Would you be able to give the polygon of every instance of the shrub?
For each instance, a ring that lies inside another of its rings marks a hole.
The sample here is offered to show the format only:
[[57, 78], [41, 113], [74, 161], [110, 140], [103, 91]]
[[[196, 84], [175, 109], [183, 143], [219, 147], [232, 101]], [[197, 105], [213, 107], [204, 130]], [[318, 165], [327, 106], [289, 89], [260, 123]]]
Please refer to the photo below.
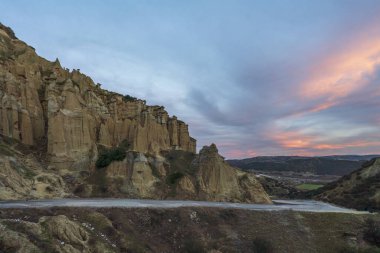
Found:
[[272, 253], [274, 252], [272, 244], [268, 240], [260, 238], [255, 238], [252, 243], [253, 243], [253, 252], [256, 253]]
[[125, 149], [118, 147], [119, 148], [115, 148], [108, 150], [104, 150], [99, 156], [97, 161], [96, 162], [96, 167], [98, 168], [102, 168], [106, 167], [114, 161], [123, 161], [126, 156]]
[[124, 95], [123, 98], [124, 101], [127, 102], [132, 102], [137, 100], [137, 98], [129, 95]]
[[130, 147], [130, 142], [126, 139], [124, 139], [119, 145], [117, 148], [108, 149], [103, 146], [100, 146], [100, 154], [97, 161], [96, 162], [96, 167], [98, 168], [102, 168], [106, 167], [114, 161], [123, 161], [126, 156], [126, 152]]

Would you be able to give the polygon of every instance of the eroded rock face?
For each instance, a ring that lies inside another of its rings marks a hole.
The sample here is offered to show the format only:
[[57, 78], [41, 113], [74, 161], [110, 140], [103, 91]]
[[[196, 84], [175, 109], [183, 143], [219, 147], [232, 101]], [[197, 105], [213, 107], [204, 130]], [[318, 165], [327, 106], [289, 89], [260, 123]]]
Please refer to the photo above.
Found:
[[[59, 61], [51, 62], [39, 57], [32, 48], [16, 38], [11, 30], [0, 24], [0, 138], [7, 137], [29, 148], [30, 159], [18, 153], [0, 155], [0, 199], [65, 197], [72, 193], [87, 197], [95, 196], [116, 197], [197, 199], [206, 200], [269, 203], [269, 198], [253, 175], [249, 175], [229, 166], [218, 153], [215, 145], [204, 147], [197, 157], [196, 153], [196, 140], [190, 137], [188, 125], [174, 117], [169, 117], [163, 106], [148, 106], [145, 101], [103, 90], [88, 77], [77, 70], [70, 71], [62, 67]], [[106, 167], [96, 168], [96, 162], [102, 149], [111, 150], [122, 147], [123, 156]], [[10, 179], [3, 175], [12, 175]]]
[[163, 150], [176, 149], [195, 152], [196, 141], [189, 136], [188, 125], [174, 117], [170, 117], [162, 106], [148, 106], [144, 101], [127, 97], [101, 89], [99, 85], [95, 85], [91, 79], [77, 70], [70, 71], [61, 67], [59, 61], [50, 62], [38, 56], [32, 48], [16, 38], [9, 28], [0, 25], [0, 134], [18, 140], [27, 145], [38, 145], [45, 143], [47, 152], [50, 156], [51, 165], [62, 170], [76, 170], [91, 167], [98, 156], [98, 145], [114, 147], [126, 139], [130, 144], [130, 149], [144, 153], [158, 153]]
[[[142, 153], [128, 152], [124, 161], [114, 161], [108, 167], [98, 169], [95, 173], [97, 178], [101, 177], [104, 172], [105, 181], [102, 189], [95, 185], [92, 186], [93, 191], [85, 196], [105, 197], [109, 196], [132, 197], [160, 199], [193, 199], [215, 201], [224, 201], [258, 203], [270, 203], [272, 202], [260, 183], [253, 174], [244, 172], [236, 168], [231, 167], [218, 153], [217, 147], [213, 144], [210, 146], [205, 146], [198, 155], [191, 154], [184, 151], [173, 151], [165, 156], [146, 156]], [[87, 183], [91, 184], [92, 180]]]
[[0, 144], [0, 199], [4, 200], [34, 198], [61, 198], [69, 196], [68, 190], [62, 178], [56, 173], [52, 171], [44, 170], [42, 165], [37, 161], [33, 155], [22, 155], [8, 145]]
[[[19, 218], [15, 219], [6, 219], [0, 220], [0, 250], [6, 250], [3, 252], [18, 252], [22, 253], [37, 252], [81, 253], [112, 252], [117, 252], [104, 234], [98, 231], [89, 223], [80, 223], [71, 219], [64, 215], [56, 215], [54, 216], [43, 216], [39, 218], [38, 222], [32, 222], [23, 220]], [[14, 227], [22, 232], [13, 231]], [[41, 242], [37, 245], [33, 243], [37, 241]]]
[[212, 143], [212, 145], [203, 147], [195, 161], [194, 161], [198, 169], [197, 177], [200, 185], [200, 192], [204, 194], [208, 200], [227, 201], [235, 201], [259, 203], [271, 203], [270, 199], [258, 181], [253, 174], [246, 173], [232, 167], [224, 161], [224, 158], [219, 155], [216, 145]]
[[[118, 161], [114, 162], [105, 169], [107, 178], [109, 179], [111, 188], [110, 191], [115, 193], [120, 192], [126, 194], [130, 197], [151, 198], [156, 198], [158, 193], [155, 190], [155, 183], [160, 179], [153, 175], [153, 165], [149, 162], [147, 157], [142, 153], [129, 152], [126, 158], [122, 161]], [[115, 188], [116, 184], [118, 184], [119, 188]]]

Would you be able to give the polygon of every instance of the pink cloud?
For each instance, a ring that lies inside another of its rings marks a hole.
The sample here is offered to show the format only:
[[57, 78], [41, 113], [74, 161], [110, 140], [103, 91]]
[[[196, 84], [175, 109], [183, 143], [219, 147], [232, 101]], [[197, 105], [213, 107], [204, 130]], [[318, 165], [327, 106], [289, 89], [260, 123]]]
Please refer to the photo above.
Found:
[[315, 135], [306, 134], [299, 130], [295, 131], [295, 130], [290, 131], [284, 130], [275, 130], [274, 132], [268, 133], [268, 137], [275, 141], [282, 149], [286, 150], [290, 150], [292, 155], [318, 155], [340, 153], [345, 152], [353, 148], [373, 148], [375, 153], [380, 151], [380, 143], [379, 136], [374, 136], [372, 140], [350, 140], [342, 141], [342, 143], [330, 143]]
[[248, 150], [232, 149], [233, 150], [229, 150], [224, 154], [228, 157], [239, 158], [244, 158], [257, 156], [259, 154], [256, 151], [252, 150]]
[[299, 93], [299, 97], [304, 100], [317, 99], [323, 98], [325, 100], [317, 105], [309, 112], [315, 112], [327, 109], [337, 104], [339, 99], [347, 96], [366, 86], [377, 67], [380, 63], [380, 34], [373, 29], [380, 29], [377, 27], [371, 27], [365, 30], [361, 35], [356, 35], [352, 42], [342, 46], [337, 47], [335, 52], [316, 63], [310, 73], [310, 77], [302, 82]]

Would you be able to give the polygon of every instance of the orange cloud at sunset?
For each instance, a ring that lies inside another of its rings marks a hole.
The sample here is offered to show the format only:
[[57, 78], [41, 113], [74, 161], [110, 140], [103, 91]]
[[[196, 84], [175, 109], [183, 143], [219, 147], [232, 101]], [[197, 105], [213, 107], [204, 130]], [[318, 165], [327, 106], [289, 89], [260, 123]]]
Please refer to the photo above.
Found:
[[287, 148], [309, 148], [312, 144], [314, 140], [314, 138], [310, 136], [308, 136], [296, 131], [286, 131], [282, 132], [279, 132], [275, 134], [274, 134], [272, 138], [282, 147]]
[[[380, 140], [375, 139], [372, 141], [365, 140], [361, 141], [351, 141], [347, 140], [342, 143], [329, 143], [325, 140], [321, 139], [316, 136], [306, 134], [300, 131], [285, 131], [276, 131], [271, 137], [279, 146], [285, 149], [292, 149], [297, 150], [297, 155], [309, 155], [311, 154], [316, 155], [320, 151], [328, 151], [341, 150], [349, 148], [372, 147], [376, 147], [380, 145]], [[337, 140], [331, 140], [333, 142]]]
[[301, 89], [300, 96], [308, 99], [321, 98], [326, 97], [326, 102], [316, 107], [316, 111], [326, 109], [334, 105], [336, 99], [346, 96], [365, 86], [368, 82], [368, 78], [372, 75], [376, 68], [380, 63], [380, 36], [374, 37], [369, 36], [366, 34], [368, 36], [361, 38], [359, 37], [347, 46], [343, 46], [343, 50], [328, 57], [317, 64], [311, 74], [310, 78], [303, 83]]
[[253, 157], [259, 155], [253, 150], [245, 150], [237, 149], [233, 149], [226, 152], [224, 153], [229, 157], [244, 158], [249, 157]]
[[348, 148], [357, 147], [368, 147], [375, 146], [373, 147], [380, 145], [380, 141], [373, 141], [371, 142], [367, 141], [359, 142], [361, 141], [358, 141], [349, 143], [341, 144], [320, 144], [315, 146], [314, 148], [317, 149], [331, 149], [329, 150], [338, 149]]

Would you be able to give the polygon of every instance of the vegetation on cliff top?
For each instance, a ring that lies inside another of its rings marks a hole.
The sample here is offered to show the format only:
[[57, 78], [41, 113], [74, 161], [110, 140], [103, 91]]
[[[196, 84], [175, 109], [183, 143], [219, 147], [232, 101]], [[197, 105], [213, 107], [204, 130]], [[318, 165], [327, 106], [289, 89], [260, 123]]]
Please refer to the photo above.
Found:
[[124, 102], [132, 102], [137, 100], [137, 98], [129, 95], [124, 95], [123, 98]]

